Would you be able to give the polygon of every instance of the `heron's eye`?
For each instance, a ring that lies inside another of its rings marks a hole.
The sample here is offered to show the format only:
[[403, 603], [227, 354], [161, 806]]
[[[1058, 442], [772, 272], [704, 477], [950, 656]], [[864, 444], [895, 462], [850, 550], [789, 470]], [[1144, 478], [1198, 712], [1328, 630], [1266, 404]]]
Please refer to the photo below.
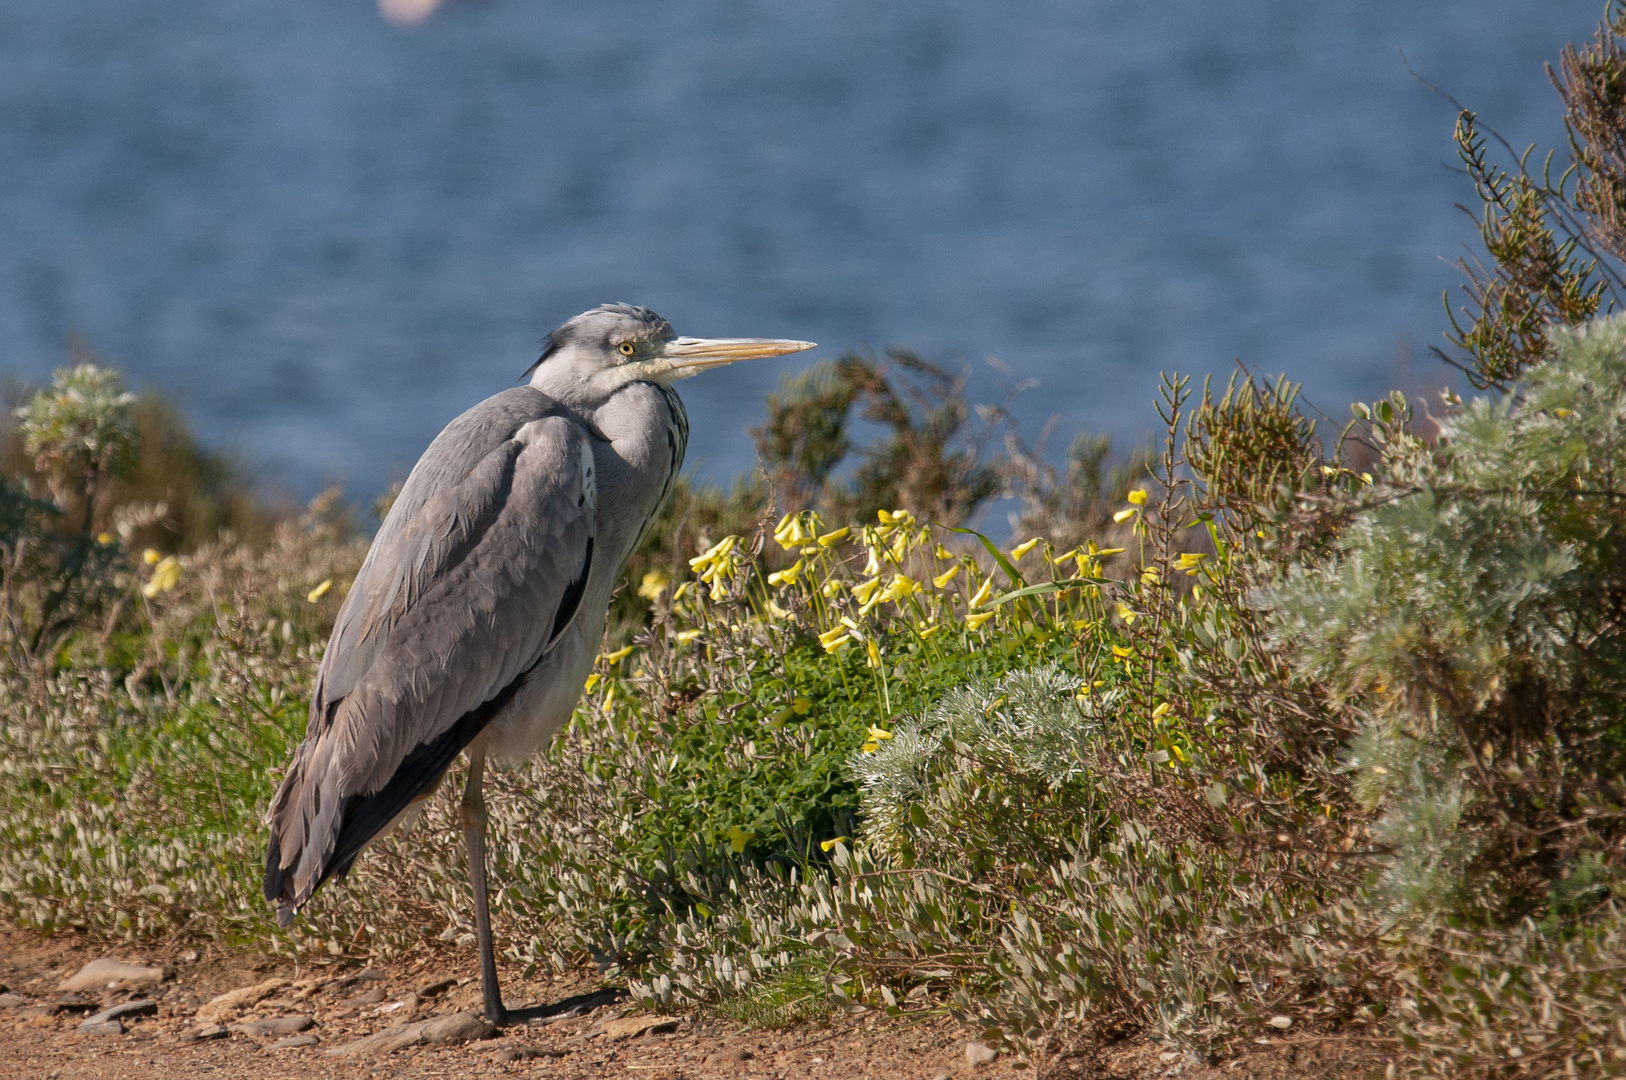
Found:
[[630, 342], [623, 342], [618, 347], [619, 352], [624, 355], [629, 357], [635, 354], [636, 348], [634, 344]]

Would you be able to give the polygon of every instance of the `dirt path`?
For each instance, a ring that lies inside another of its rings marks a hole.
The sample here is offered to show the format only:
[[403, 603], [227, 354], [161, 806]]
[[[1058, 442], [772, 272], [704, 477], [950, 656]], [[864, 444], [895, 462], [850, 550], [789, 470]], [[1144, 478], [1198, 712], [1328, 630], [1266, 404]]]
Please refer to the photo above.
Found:
[[[124, 1080], [128, 1078], [239, 1077], [267, 1080], [505, 1076], [552, 1078], [624, 1077], [630, 1080], [844, 1078], [875, 1080], [963, 1080], [1034, 1075], [1034, 1070], [1008, 1057], [975, 1066], [967, 1060], [968, 1032], [938, 1015], [897, 1021], [866, 1012], [787, 1030], [753, 1030], [716, 1018], [644, 1016], [622, 1005], [600, 1005], [585, 1015], [451, 1045], [411, 1045], [388, 1052], [337, 1058], [329, 1052], [363, 1037], [410, 1022], [479, 1011], [478, 980], [470, 958], [453, 952], [372, 968], [352, 959], [301, 965], [199, 955], [190, 950], [92, 949], [0, 930], [0, 1078], [8, 1080]], [[1276, 1043], [1229, 1062], [1205, 1064], [1143, 1044], [1127, 1043], [1104, 1054], [1045, 1063], [1046, 1077], [1204, 1080], [1359, 1075], [1343, 1065], [1337, 1043]], [[99, 988], [71, 996], [58, 990], [61, 981], [102, 955], [165, 969], [162, 983], [134, 990]], [[584, 977], [505, 982], [509, 1002], [554, 1002], [600, 989]], [[83, 1034], [77, 1029], [93, 1012], [130, 1000], [154, 1000], [156, 1012], [122, 1018], [123, 1033]], [[203, 1008], [219, 995], [248, 986], [264, 996], [233, 1008]], [[277, 1031], [259, 1033], [243, 1025], [292, 1017]]]

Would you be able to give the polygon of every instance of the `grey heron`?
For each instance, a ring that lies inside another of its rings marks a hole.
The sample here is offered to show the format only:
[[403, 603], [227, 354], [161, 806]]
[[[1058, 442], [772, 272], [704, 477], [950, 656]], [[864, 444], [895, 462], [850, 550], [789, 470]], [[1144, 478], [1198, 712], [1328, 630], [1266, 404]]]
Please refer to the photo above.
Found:
[[677, 337], [666, 320], [645, 308], [610, 303], [572, 318], [550, 334], [526, 384], [495, 394], [457, 417], [435, 438], [415, 466], [383, 523], [340, 610], [316, 678], [307, 729], [271, 802], [264, 892], [286, 927], [326, 878], [345, 875], [369, 842], [415, 817], [460, 752], [469, 758], [468, 780], [459, 810], [473, 893], [485, 1015], [499, 1025], [520, 1017], [504, 1009], [497, 979], [487, 898], [483, 780], [486, 761], [515, 764], [535, 753], [571, 717], [603, 635], [610, 597], [626, 563], [669, 497], [681, 467], [688, 436], [687, 414], [671, 383], [717, 365], [811, 349], [813, 343], [774, 339]]

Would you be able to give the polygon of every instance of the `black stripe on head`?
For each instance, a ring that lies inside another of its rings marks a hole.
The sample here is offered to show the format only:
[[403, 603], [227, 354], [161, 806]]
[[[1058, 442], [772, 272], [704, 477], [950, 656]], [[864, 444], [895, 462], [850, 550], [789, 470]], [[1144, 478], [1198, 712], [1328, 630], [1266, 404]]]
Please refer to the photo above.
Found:
[[532, 363], [515, 382], [526, 382], [540, 365], [559, 350], [568, 338], [566, 332], [569, 326], [568, 322], [544, 337], [541, 342], [541, 352], [537, 360]]

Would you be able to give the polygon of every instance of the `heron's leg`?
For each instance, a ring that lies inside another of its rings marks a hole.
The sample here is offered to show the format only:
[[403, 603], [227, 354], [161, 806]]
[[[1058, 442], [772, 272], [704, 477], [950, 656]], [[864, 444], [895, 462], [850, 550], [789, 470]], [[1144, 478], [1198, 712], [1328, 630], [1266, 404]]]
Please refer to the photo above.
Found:
[[484, 752], [471, 750], [469, 754], [469, 775], [459, 812], [466, 847], [474, 900], [485, 1018], [493, 1024], [502, 1025], [507, 1021], [507, 1012], [502, 1003], [494, 957], [485, 869], [485, 833], [488, 817], [483, 797]]

